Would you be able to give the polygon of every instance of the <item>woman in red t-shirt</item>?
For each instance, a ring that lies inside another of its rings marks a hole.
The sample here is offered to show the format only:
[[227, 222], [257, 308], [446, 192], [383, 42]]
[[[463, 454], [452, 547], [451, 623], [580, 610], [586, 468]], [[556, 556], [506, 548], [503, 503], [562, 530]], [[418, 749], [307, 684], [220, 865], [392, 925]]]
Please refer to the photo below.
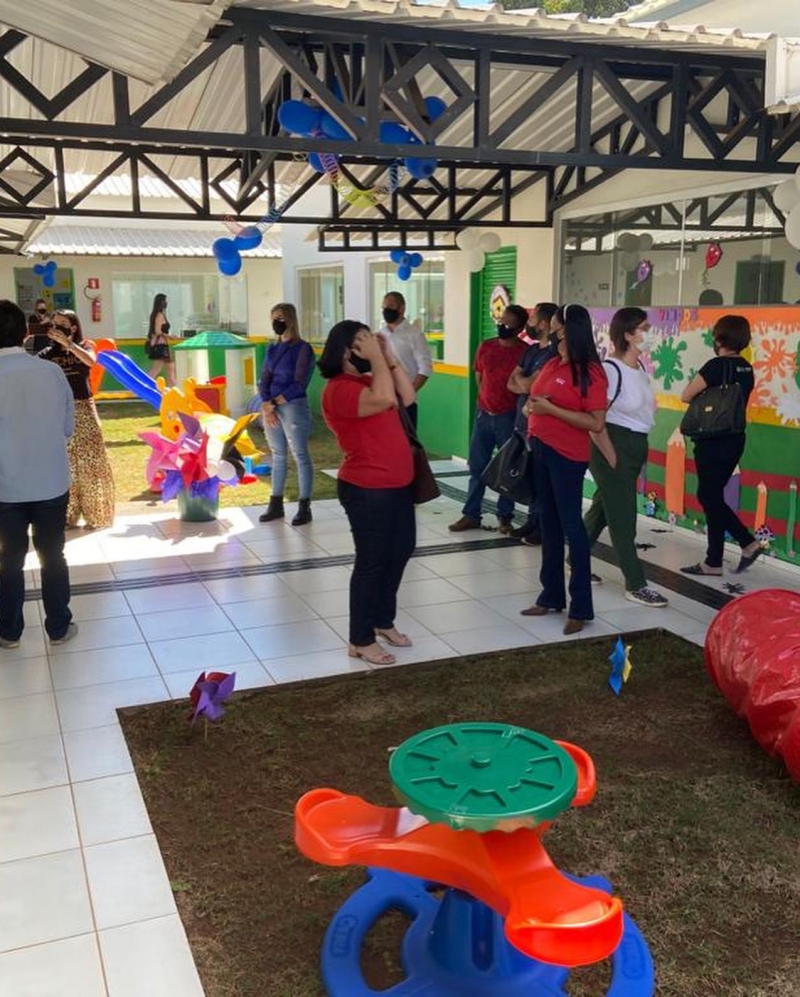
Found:
[[407, 563], [416, 545], [416, 525], [411, 485], [414, 473], [411, 447], [398, 412], [398, 405], [410, 406], [416, 400], [415, 391], [403, 367], [396, 360], [388, 337], [373, 335], [366, 326], [354, 321], [343, 321], [332, 328], [317, 367], [328, 382], [322, 394], [322, 414], [345, 456], [338, 473], [337, 494], [350, 522], [356, 554], [350, 587], [350, 656], [363, 659], [373, 665], [393, 664], [396, 658], [381, 647], [376, 637], [396, 647], [409, 647], [412, 641], [396, 629], [397, 592]]
[[541, 592], [535, 605], [523, 611], [524, 616], [542, 616], [551, 611], [561, 612], [566, 605], [564, 558], [565, 538], [569, 546], [571, 570], [568, 619], [563, 632], [568, 635], [579, 632], [594, 617], [591, 590], [590, 547], [582, 516], [583, 482], [590, 456], [590, 433], [599, 433], [604, 429], [607, 404], [607, 380], [597, 353], [589, 311], [579, 305], [567, 305], [558, 310], [552, 320], [552, 327], [558, 338], [558, 356], [546, 363], [533, 383], [525, 410], [529, 418], [529, 433], [533, 440], [537, 488], [541, 509], [542, 547]]

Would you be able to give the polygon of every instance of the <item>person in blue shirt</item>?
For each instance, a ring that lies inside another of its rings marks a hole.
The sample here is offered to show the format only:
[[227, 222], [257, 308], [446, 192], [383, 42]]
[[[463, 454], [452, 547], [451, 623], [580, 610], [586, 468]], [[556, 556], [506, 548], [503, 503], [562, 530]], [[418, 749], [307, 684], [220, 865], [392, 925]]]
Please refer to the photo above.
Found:
[[293, 527], [303, 525], [312, 521], [311, 500], [313, 481], [313, 467], [309, 451], [312, 422], [307, 391], [313, 372], [314, 354], [312, 347], [300, 337], [297, 313], [293, 304], [276, 304], [271, 313], [272, 329], [278, 340], [268, 348], [259, 384], [265, 432], [272, 455], [272, 495], [268, 508], [259, 518], [260, 523], [284, 518], [284, 492], [287, 473], [288, 449], [292, 451], [298, 469], [299, 487], [299, 508], [292, 522]]

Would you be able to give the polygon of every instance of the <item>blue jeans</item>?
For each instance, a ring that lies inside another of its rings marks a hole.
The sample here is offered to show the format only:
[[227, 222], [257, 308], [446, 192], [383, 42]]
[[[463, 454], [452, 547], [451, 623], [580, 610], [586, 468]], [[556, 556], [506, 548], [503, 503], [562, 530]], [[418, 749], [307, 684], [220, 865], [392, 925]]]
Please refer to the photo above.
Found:
[[[470, 445], [469, 462], [470, 475], [466, 502], [462, 510], [463, 515], [477, 521], [481, 520], [482, 512], [481, 507], [485, 489], [481, 476], [495, 452], [509, 440], [514, 430], [515, 412], [498, 415], [491, 415], [479, 409], [477, 412]], [[501, 519], [512, 519], [515, 504], [505, 496], [500, 495], [497, 504], [497, 516]]]
[[309, 452], [309, 442], [311, 433], [312, 419], [308, 400], [304, 397], [276, 406], [275, 411], [279, 420], [279, 425], [274, 427], [264, 426], [272, 457], [272, 494], [281, 498], [284, 494], [287, 472], [288, 451], [290, 448], [297, 465], [299, 482], [299, 499], [310, 499], [312, 494], [313, 480], [313, 467]]
[[567, 603], [565, 587], [565, 540], [569, 544], [571, 575], [569, 586], [569, 618], [579, 620], [590, 620], [594, 618], [591, 588], [590, 545], [582, 514], [583, 482], [588, 463], [570, 460], [539, 440], [534, 438], [534, 447], [542, 538], [542, 562], [540, 576], [542, 591], [537, 600], [537, 605], [556, 610], [563, 610]]

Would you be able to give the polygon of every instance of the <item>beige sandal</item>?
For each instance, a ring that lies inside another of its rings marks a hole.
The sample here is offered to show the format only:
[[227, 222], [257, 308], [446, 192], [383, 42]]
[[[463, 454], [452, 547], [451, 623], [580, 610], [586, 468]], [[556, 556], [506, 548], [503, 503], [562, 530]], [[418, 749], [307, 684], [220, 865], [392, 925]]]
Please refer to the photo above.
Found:
[[390, 646], [397, 647], [412, 647], [412, 640], [406, 635], [401, 633], [394, 628], [390, 630], [375, 629], [376, 638], [379, 637], [386, 641]]
[[380, 650], [375, 656], [366, 653], [366, 649], [350, 645], [348, 651], [349, 657], [357, 659], [361, 659], [374, 666], [382, 666], [396, 664], [396, 657], [388, 652]]

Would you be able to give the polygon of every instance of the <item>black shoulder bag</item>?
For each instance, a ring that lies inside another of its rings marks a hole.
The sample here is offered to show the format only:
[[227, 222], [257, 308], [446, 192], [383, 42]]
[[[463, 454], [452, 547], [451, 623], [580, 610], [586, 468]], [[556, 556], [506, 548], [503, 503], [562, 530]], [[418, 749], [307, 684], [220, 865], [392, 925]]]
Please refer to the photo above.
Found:
[[732, 360], [724, 358], [729, 361], [725, 364], [722, 385], [709, 387], [692, 399], [680, 425], [681, 434], [694, 440], [699, 440], [731, 435], [746, 432], [746, 417], [744, 399], [739, 382], [727, 379], [731, 369]]

